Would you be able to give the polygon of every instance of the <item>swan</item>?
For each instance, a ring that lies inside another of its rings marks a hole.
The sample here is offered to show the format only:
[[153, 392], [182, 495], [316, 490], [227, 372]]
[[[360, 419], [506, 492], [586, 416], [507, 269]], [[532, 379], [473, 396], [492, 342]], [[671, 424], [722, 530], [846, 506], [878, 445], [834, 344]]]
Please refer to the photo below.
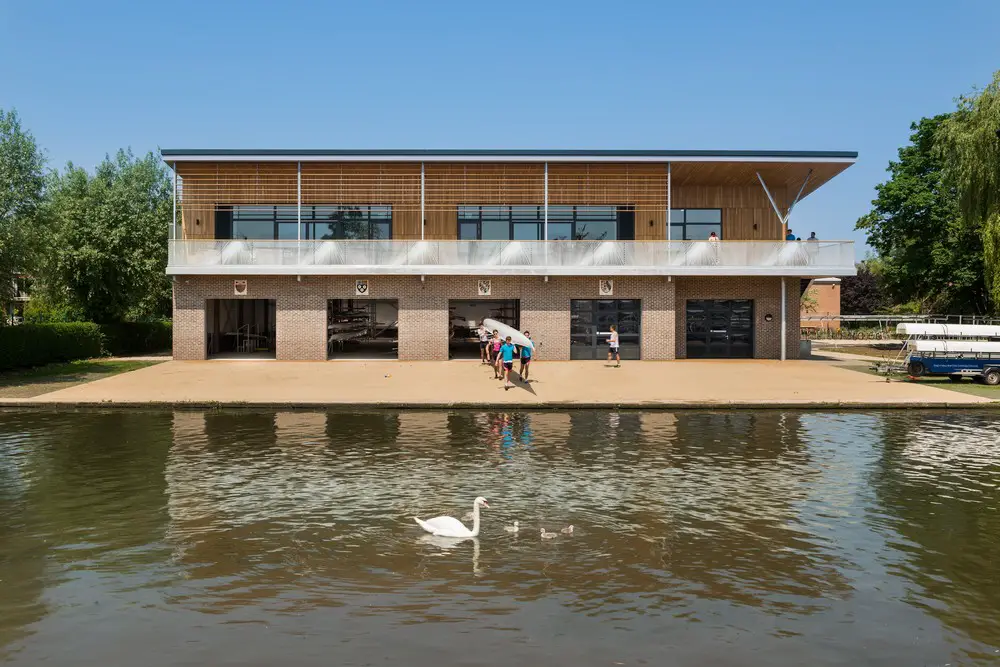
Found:
[[543, 528], [541, 528], [541, 539], [551, 539], [557, 537], [559, 533], [552, 532], [548, 532]]
[[414, 520], [427, 532], [440, 537], [462, 538], [478, 536], [480, 528], [480, 518], [479, 511], [480, 507], [490, 508], [487, 501], [484, 497], [476, 497], [473, 506], [473, 527], [471, 531], [457, 519], [447, 516], [436, 517], [425, 521], [414, 516]]
[[517, 533], [519, 530], [519, 523], [516, 519], [511, 526], [505, 526], [505, 531], [513, 533]]
[[560, 532], [564, 534], [573, 534], [574, 529], [574, 525], [568, 525], [567, 527], [563, 528]]

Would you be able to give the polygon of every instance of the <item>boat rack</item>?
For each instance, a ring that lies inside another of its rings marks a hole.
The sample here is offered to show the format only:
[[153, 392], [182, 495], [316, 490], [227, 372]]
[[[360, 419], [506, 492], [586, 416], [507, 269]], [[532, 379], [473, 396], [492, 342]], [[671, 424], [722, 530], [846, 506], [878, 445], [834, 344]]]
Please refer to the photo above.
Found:
[[947, 376], [953, 381], [961, 381], [965, 376], [992, 385], [1000, 383], [1000, 326], [980, 325], [917, 323], [902, 323], [897, 326], [896, 333], [905, 338], [905, 343], [896, 358], [889, 364], [876, 365], [877, 372], [902, 372], [914, 377], [929, 376]]

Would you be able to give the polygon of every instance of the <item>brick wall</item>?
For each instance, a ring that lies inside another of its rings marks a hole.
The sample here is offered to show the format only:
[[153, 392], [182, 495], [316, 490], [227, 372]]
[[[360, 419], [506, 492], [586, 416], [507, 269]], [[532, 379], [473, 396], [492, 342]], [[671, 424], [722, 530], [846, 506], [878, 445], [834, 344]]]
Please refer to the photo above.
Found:
[[[327, 299], [355, 299], [355, 276], [303, 276], [301, 283], [293, 276], [179, 276], [174, 283], [174, 358], [179, 359], [204, 359], [206, 354], [205, 303], [207, 299], [273, 299], [277, 301], [276, 328], [277, 359], [326, 360], [326, 313]], [[422, 282], [414, 276], [370, 276], [368, 299], [397, 299], [399, 308], [399, 358], [406, 360], [441, 360], [448, 359], [449, 299], [477, 300], [478, 276], [429, 276]], [[570, 349], [570, 299], [598, 299], [598, 277], [551, 277], [548, 282], [537, 276], [492, 277], [490, 300], [520, 299], [522, 330], [530, 330], [538, 346], [538, 358], [552, 360], [569, 359]], [[613, 298], [642, 300], [642, 355], [644, 359], [672, 359], [674, 354], [674, 282], [661, 277], [616, 277]], [[233, 280], [247, 278], [247, 296], [237, 298], [233, 293]]]
[[[780, 359], [780, 300], [781, 278], [727, 276], [723, 277], [683, 277], [677, 279], [676, 296], [677, 311], [675, 328], [676, 358], [686, 358], [686, 302], [690, 299], [752, 299], [754, 303], [754, 358]], [[786, 278], [786, 358], [796, 360], [799, 356], [799, 313], [800, 291], [798, 278]], [[767, 322], [765, 318], [769, 314], [773, 316], [772, 322]]]
[[[300, 282], [293, 276], [249, 276], [247, 297], [233, 296], [233, 277], [213, 276], [178, 277], [174, 284], [174, 358], [179, 359], [205, 359], [206, 350], [205, 300], [239, 298], [276, 300], [277, 358], [289, 360], [326, 360], [326, 315], [327, 299], [356, 299], [354, 277], [304, 276]], [[780, 277], [684, 277], [671, 280], [659, 277], [615, 277], [613, 298], [642, 300], [642, 358], [650, 361], [686, 357], [686, 299], [754, 299], [755, 335], [755, 358], [780, 358]], [[424, 282], [414, 276], [373, 276], [369, 278], [369, 299], [397, 299], [399, 308], [399, 358], [405, 360], [441, 360], [448, 359], [449, 299], [477, 300], [477, 276], [428, 276]], [[520, 299], [522, 330], [529, 329], [537, 342], [539, 359], [566, 360], [570, 353], [570, 299], [599, 299], [597, 277], [552, 277], [546, 283], [541, 276], [493, 277], [491, 300]], [[787, 359], [799, 358], [799, 279], [787, 278]], [[771, 322], [764, 321], [767, 314], [774, 316]]]
[[807, 328], [815, 328], [836, 329], [840, 327], [840, 282], [824, 282], [814, 281], [808, 291], [814, 302], [815, 310], [810, 312], [800, 309], [801, 316], [826, 316], [832, 318], [827, 320], [802, 320], [801, 327]]

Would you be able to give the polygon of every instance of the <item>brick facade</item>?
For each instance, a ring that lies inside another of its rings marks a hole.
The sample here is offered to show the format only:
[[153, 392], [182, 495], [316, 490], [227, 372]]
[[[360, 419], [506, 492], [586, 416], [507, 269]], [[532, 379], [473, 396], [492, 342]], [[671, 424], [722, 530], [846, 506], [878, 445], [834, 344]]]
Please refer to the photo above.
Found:
[[[404, 360], [444, 360], [448, 358], [449, 300], [493, 300], [520, 299], [521, 329], [531, 330], [541, 360], [564, 360], [570, 357], [570, 300], [599, 298], [597, 277], [550, 277], [548, 281], [539, 276], [491, 277], [491, 296], [477, 297], [478, 276], [429, 276], [423, 281], [414, 276], [369, 276], [369, 293], [365, 298], [398, 300], [399, 359]], [[326, 360], [326, 300], [356, 298], [354, 276], [245, 276], [178, 276], [174, 282], [174, 358], [181, 360], [206, 358], [206, 299], [275, 299], [277, 359], [286, 360]], [[778, 358], [780, 345], [780, 278], [719, 277], [707, 278], [615, 277], [613, 298], [641, 300], [641, 351], [643, 360], [666, 360], [685, 357], [685, 301], [690, 298], [751, 298], [755, 300], [755, 357]], [[797, 358], [799, 346], [798, 309], [799, 296], [798, 279], [788, 280], [788, 358]], [[233, 280], [247, 279], [247, 296], [234, 297]], [[773, 314], [773, 322], [764, 321], [767, 313]]]
[[810, 320], [802, 320], [801, 327], [808, 328], [840, 329], [841, 301], [841, 283], [839, 279], [827, 278], [814, 280], [809, 288], [808, 293], [811, 299], [808, 311], [804, 302], [800, 311], [802, 316], [824, 316], [830, 319], [820, 320], [816, 319]]

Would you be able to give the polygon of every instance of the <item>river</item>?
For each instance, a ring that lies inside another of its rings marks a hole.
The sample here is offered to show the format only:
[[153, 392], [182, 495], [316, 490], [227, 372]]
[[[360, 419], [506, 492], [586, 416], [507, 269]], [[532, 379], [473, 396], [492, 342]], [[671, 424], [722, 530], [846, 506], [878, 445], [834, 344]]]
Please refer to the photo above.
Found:
[[[0, 411], [0, 663], [14, 665], [512, 665], [995, 665], [1000, 657], [1000, 423], [992, 413], [913, 411], [872, 413], [760, 412], [380, 412]], [[463, 516], [478, 494], [489, 500], [479, 537], [456, 543], [426, 536], [411, 517]], [[541, 527], [559, 536], [541, 540]], [[517, 519], [520, 533], [504, 530]]]

